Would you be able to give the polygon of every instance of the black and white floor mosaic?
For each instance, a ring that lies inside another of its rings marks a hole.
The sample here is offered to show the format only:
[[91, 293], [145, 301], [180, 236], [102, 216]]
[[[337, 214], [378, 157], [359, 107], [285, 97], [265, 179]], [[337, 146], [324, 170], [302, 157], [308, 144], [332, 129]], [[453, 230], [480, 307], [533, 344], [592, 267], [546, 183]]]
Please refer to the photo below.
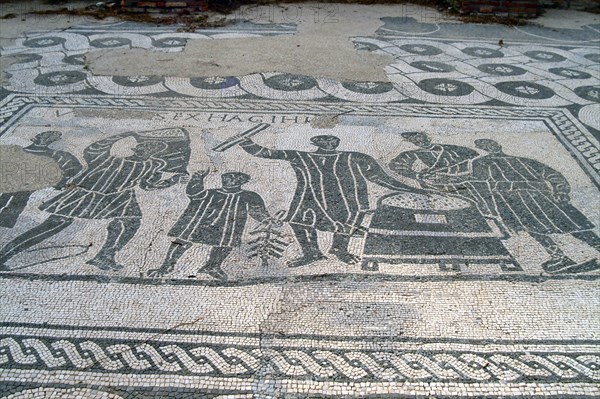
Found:
[[[180, 52], [188, 40], [295, 34], [295, 26], [242, 24], [192, 33], [126, 23], [87, 26], [28, 35], [0, 51], [1, 56], [18, 56], [1, 90], [0, 129], [1, 178], [0, 209], [0, 398], [122, 398], [569, 397], [591, 398], [600, 395], [599, 303], [600, 65], [598, 25], [567, 33], [536, 27], [483, 29], [475, 24], [458, 32], [453, 24], [421, 24], [410, 18], [385, 18], [373, 37], [353, 37], [356, 50], [392, 55], [396, 61], [386, 68], [390, 82], [352, 82], [275, 72], [223, 77], [97, 76], [89, 71], [83, 55], [100, 48], [140, 48], [161, 52]], [[512, 44], [498, 45], [495, 30], [504, 30]]]

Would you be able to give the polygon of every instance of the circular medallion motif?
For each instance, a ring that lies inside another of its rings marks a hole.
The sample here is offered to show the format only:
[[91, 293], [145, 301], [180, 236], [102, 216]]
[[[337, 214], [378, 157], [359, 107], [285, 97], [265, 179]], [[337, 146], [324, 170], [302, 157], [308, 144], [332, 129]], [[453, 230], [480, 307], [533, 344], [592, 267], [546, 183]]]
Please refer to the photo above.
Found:
[[600, 86], [581, 86], [583, 87], [579, 87], [574, 90], [575, 94], [584, 99], [595, 102], [600, 102]]
[[168, 37], [166, 38], [157, 39], [153, 41], [153, 45], [156, 47], [166, 48], [183, 47], [186, 45], [188, 39], [176, 37]]
[[483, 72], [493, 75], [502, 76], [515, 76], [525, 74], [526, 70], [522, 68], [513, 65], [505, 64], [483, 64], [478, 66], [478, 69]]
[[99, 48], [111, 48], [129, 45], [131, 45], [131, 41], [129, 39], [116, 37], [114, 38], [107, 38], [97, 39], [90, 42], [91, 46]]
[[568, 78], [573, 79], [587, 79], [591, 77], [591, 74], [584, 72], [572, 69], [566, 68], [550, 68], [549, 71], [550, 72], [557, 75]]
[[86, 74], [82, 72], [78, 71], [59, 71], [41, 74], [34, 79], [34, 83], [45, 86], [59, 86], [72, 84], [80, 82], [86, 80]]
[[432, 72], [441, 73], [454, 71], [456, 69], [452, 66], [441, 62], [433, 61], [417, 61], [410, 64], [410, 65], [418, 69], [428, 72]]
[[538, 84], [526, 81], [517, 81], [513, 82], [503, 82], [496, 84], [496, 88], [504, 93], [518, 97], [530, 99], [546, 99], [554, 96], [553, 90]]
[[445, 79], [439, 79], [425, 79], [418, 83], [418, 86], [423, 90], [430, 93], [443, 96], [462, 96], [467, 95], [474, 91], [474, 87], [466, 83], [455, 80]]
[[136, 75], [132, 76], [113, 76], [112, 80], [115, 83], [124, 86], [132, 87], [147, 86], [153, 85], [159, 83], [163, 81], [162, 77], [155, 76]]
[[42, 59], [42, 56], [38, 54], [19, 54], [15, 56], [19, 59], [15, 62], [18, 64], [21, 64], [33, 62]]
[[499, 58], [505, 56], [502, 52], [498, 50], [481, 47], [469, 47], [462, 50], [463, 53], [473, 56], [481, 58]]
[[73, 65], [85, 65], [85, 57], [82, 53], [81, 55], [73, 55], [64, 57], [62, 61], [65, 63]]
[[557, 62], [564, 61], [566, 58], [563, 56], [555, 53], [543, 51], [530, 51], [523, 53], [527, 56], [533, 59], [544, 62]]
[[269, 87], [274, 89], [288, 91], [294, 91], [307, 90], [313, 88], [317, 86], [316, 80], [310, 77], [301, 75], [285, 74], [274, 76], [264, 79], [264, 83]]
[[190, 84], [196, 88], [212, 90], [224, 89], [238, 85], [239, 81], [236, 77], [197, 77], [190, 79]]
[[393, 85], [391, 83], [383, 82], [343, 82], [342, 85], [345, 88], [352, 91], [365, 94], [380, 94], [388, 92], [393, 89]]
[[428, 45], [420, 44], [408, 44], [400, 46], [400, 49], [413, 54], [424, 55], [438, 55], [443, 53], [443, 51], [436, 47]]
[[23, 46], [34, 48], [41, 48], [64, 44], [67, 41], [63, 38], [59, 37], [44, 37], [42, 38], [36, 38], [27, 40], [23, 42]]

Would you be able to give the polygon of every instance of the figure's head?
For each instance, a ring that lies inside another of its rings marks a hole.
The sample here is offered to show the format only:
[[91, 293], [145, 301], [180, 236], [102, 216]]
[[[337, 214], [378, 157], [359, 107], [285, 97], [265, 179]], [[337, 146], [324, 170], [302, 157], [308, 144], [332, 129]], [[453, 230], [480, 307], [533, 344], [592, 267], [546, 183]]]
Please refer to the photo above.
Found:
[[137, 144], [132, 150], [135, 156], [139, 157], [143, 159], [148, 159], [153, 156], [163, 151], [168, 147], [166, 143], [157, 141], [150, 141]]
[[251, 179], [249, 175], [244, 173], [238, 172], [229, 172], [221, 175], [221, 177], [223, 188], [229, 189], [239, 187], [246, 183]]
[[431, 143], [430, 139], [429, 138], [425, 133], [419, 132], [403, 132], [405, 133], [401, 133], [401, 135], [404, 139], [413, 144], [419, 147], [428, 147]]
[[31, 140], [34, 144], [43, 146], [47, 146], [54, 142], [58, 140], [62, 137], [62, 133], [58, 131], [45, 131], [38, 134], [33, 138]]
[[320, 136], [315, 136], [310, 139], [311, 143], [323, 150], [332, 151], [336, 149], [339, 146], [340, 140], [338, 137], [331, 135], [318, 135]]
[[502, 148], [500, 144], [493, 140], [489, 139], [478, 139], [474, 141], [476, 147], [490, 153], [498, 153], [502, 152]]

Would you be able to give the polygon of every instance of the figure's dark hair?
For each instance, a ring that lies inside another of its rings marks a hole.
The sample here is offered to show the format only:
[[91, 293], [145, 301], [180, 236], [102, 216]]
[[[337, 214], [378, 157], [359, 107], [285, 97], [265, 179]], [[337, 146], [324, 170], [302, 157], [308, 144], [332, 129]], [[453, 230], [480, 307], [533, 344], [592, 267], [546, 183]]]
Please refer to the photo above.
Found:
[[481, 148], [481, 145], [491, 144], [496, 146], [500, 148], [501, 149], [502, 148], [500, 144], [496, 141], [491, 139], [476, 139], [474, 142], [476, 146], [476, 147]]
[[425, 133], [421, 132], [404, 132], [400, 135], [404, 138], [409, 138], [421, 136], [427, 138], [427, 136]]
[[251, 176], [245, 173], [241, 172], [225, 172], [227, 173], [223, 173], [222, 176], [227, 175], [236, 175], [240, 177], [244, 178], [245, 182], [247, 182], [251, 180]]
[[44, 135], [44, 136], [51, 135], [49, 134], [57, 135], [60, 137], [62, 137], [62, 133], [60, 131], [56, 131], [50, 130], [48, 131], [44, 131], [37, 134], [36, 133], [36, 137]]
[[332, 135], [317, 135], [319, 136], [315, 136], [311, 137], [310, 141], [314, 143], [316, 141], [318, 141], [324, 139], [335, 139], [338, 141], [340, 141], [339, 137]]

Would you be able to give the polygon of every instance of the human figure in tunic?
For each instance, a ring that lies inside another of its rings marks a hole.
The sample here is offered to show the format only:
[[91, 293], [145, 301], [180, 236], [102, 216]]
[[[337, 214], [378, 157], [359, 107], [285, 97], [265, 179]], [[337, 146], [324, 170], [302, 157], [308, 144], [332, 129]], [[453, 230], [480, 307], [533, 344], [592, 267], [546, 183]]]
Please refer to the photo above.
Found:
[[431, 173], [435, 171], [442, 171], [448, 174], [455, 174], [463, 172], [467, 164], [465, 161], [476, 157], [480, 154], [469, 148], [459, 146], [444, 144], [433, 144], [430, 139], [425, 133], [417, 132], [407, 132], [400, 134], [403, 138], [417, 147], [417, 149], [403, 152], [389, 162], [389, 168], [397, 174], [421, 181], [420, 176], [426, 173]]
[[[46, 131], [38, 134], [31, 140], [32, 144], [22, 149], [28, 153], [44, 156], [51, 158], [57, 163], [62, 173], [61, 180], [54, 187], [59, 190], [63, 188], [69, 181], [74, 176], [82, 170], [82, 166], [78, 159], [70, 153], [63, 151], [52, 149], [48, 146], [57, 141], [62, 137], [62, 133], [58, 131]], [[0, 193], [0, 227], [11, 228], [15, 226], [18, 218], [24, 209], [33, 191], [19, 191], [21, 192], [4, 193]]]
[[95, 142], [84, 150], [84, 158], [88, 166], [83, 172], [72, 179], [72, 188], [65, 189], [60, 194], [41, 205], [40, 209], [51, 214], [44, 222], [14, 239], [5, 246], [0, 253], [0, 265], [4, 265], [10, 258], [58, 233], [71, 225], [76, 218], [87, 219], [109, 219], [106, 241], [96, 256], [86, 263], [105, 270], [118, 269], [124, 267], [115, 261], [115, 255], [133, 238], [141, 223], [142, 214], [134, 190], [136, 185], [145, 190], [166, 188], [186, 179], [187, 175], [177, 174], [166, 180], [162, 179], [162, 169], [166, 162], [157, 156], [168, 147], [166, 143], [159, 141], [147, 141], [137, 144], [133, 149], [133, 155], [125, 158], [111, 156], [111, 148], [114, 143], [126, 137], [131, 137], [131, 133], [125, 133]]
[[302, 256], [288, 263], [288, 267], [299, 267], [325, 258], [320, 249], [317, 240], [317, 231], [329, 232], [333, 233], [333, 243], [329, 252], [343, 262], [349, 264], [357, 263], [359, 258], [348, 251], [349, 238], [359, 229], [364, 214], [369, 208], [367, 180], [391, 190], [415, 192], [419, 190], [409, 186], [389, 176], [372, 156], [357, 152], [337, 151], [340, 141], [339, 137], [328, 135], [311, 137], [311, 143], [317, 147], [317, 151], [309, 152], [293, 150], [277, 150], [264, 147], [247, 138], [240, 143], [241, 148], [251, 155], [264, 158], [284, 160], [290, 163], [296, 175], [297, 186], [285, 221], [289, 223], [302, 250]]
[[510, 233], [526, 232], [544, 247], [551, 258], [541, 265], [547, 273], [571, 273], [591, 271], [600, 268], [597, 258], [578, 264], [568, 257], [549, 235], [554, 234], [569, 234], [578, 239], [583, 241], [600, 252], [600, 239], [593, 231], [594, 225], [577, 209], [569, 203], [570, 186], [566, 179], [557, 171], [535, 160], [505, 154], [497, 141], [486, 139], [475, 140], [476, 147], [489, 153], [471, 161], [467, 172], [461, 175], [443, 176], [429, 176], [430, 182], [446, 190], [451, 190], [475, 203], [482, 215], [499, 220]]
[[176, 238], [172, 242], [165, 259], [160, 268], [148, 271], [149, 276], [159, 276], [172, 272], [177, 262], [191, 246], [195, 243], [211, 246], [210, 254], [205, 265], [199, 269], [199, 273], [205, 273], [219, 280], [226, 281], [229, 276], [222, 270], [221, 265], [233, 249], [241, 245], [243, 232], [249, 216], [259, 222], [271, 220], [261, 196], [253, 191], [244, 190], [240, 187], [250, 180], [250, 176], [244, 173], [236, 172], [225, 173], [221, 175], [222, 187], [214, 189], [204, 189], [204, 179], [208, 174], [208, 170], [194, 173], [185, 191], [190, 200], [189, 205], [167, 235]]

